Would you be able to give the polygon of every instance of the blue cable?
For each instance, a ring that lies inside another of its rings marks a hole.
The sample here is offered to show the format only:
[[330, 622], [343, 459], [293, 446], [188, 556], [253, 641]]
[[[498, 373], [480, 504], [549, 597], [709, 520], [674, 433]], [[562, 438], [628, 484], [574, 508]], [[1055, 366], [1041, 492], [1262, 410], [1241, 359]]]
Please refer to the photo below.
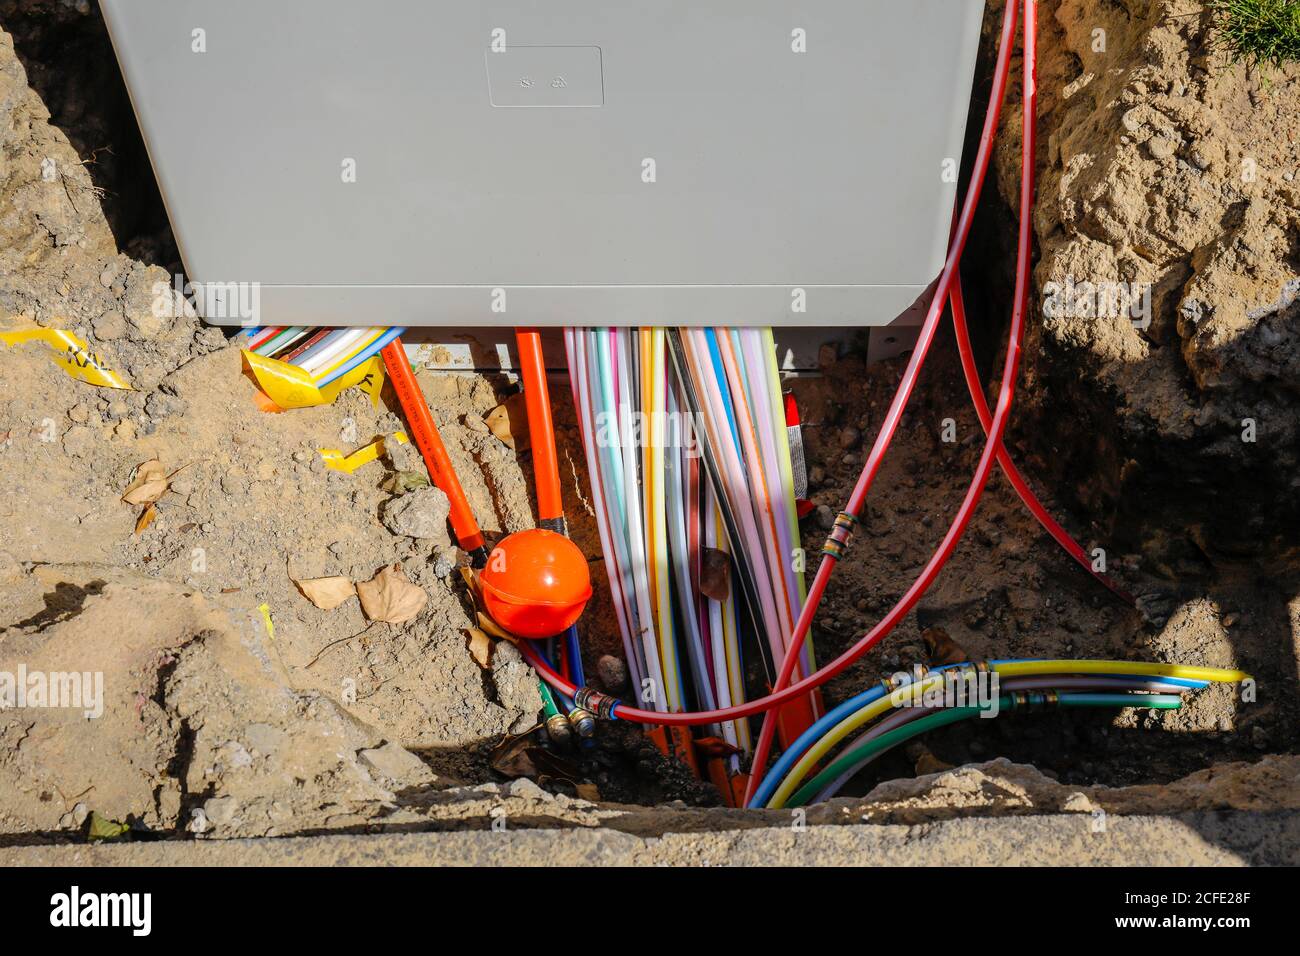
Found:
[[[715, 374], [719, 382], [725, 382], [727, 378], [717, 342], [716, 329], [709, 328], [705, 330], [706, 339], [708, 343], [710, 355]], [[733, 443], [739, 448], [740, 442], [738, 429], [736, 424], [728, 390], [721, 387], [718, 391], [723, 403]]]
[[576, 625], [571, 625], [565, 633], [565, 638], [570, 668], [573, 678], [573, 683], [580, 688], [586, 684], [583, 668], [578, 632]]

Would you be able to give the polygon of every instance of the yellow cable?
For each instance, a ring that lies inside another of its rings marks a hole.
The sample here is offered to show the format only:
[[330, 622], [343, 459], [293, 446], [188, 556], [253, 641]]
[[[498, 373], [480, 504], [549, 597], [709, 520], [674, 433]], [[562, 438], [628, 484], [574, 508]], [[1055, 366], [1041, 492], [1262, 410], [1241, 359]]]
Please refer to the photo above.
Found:
[[859, 727], [896, 706], [895, 698], [900, 703], [907, 702], [924, 693], [928, 688], [944, 684], [943, 672], [935, 672], [925, 676], [920, 680], [885, 695], [845, 718], [811, 747], [791, 769], [768, 803], [768, 808], [781, 808], [802, 782], [807, 773], [842, 739]]
[[1041, 661], [1005, 662], [992, 665], [999, 675], [1007, 677], [1046, 674], [1124, 674], [1144, 676], [1161, 676], [1213, 682], [1238, 682], [1249, 679], [1249, 675], [1243, 671], [1176, 664], [1095, 660], [1040, 660]]

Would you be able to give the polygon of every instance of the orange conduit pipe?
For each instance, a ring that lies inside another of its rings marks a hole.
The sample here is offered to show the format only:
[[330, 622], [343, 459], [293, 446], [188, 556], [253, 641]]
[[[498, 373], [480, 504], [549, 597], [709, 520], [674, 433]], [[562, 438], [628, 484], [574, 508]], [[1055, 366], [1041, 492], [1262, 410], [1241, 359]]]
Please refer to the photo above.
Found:
[[487, 558], [486, 543], [432, 417], [429, 408], [407, 358], [400, 338], [396, 338], [381, 351], [384, 363], [418, 447], [435, 485], [447, 495], [450, 501], [451, 522], [460, 547], [469, 553], [474, 567], [483, 567]]
[[524, 388], [537, 491], [539, 526], [565, 534], [562, 500], [551, 407], [546, 380], [546, 370], [539, 331], [533, 329], [516, 329], [516, 342]]

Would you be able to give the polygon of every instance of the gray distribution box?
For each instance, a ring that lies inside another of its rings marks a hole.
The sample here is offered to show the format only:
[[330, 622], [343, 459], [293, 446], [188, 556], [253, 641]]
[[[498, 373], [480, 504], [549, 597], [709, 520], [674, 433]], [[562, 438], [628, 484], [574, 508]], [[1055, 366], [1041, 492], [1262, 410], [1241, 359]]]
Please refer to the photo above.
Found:
[[101, 0], [189, 276], [210, 289], [254, 288], [257, 316], [244, 314], [219, 295], [206, 296], [205, 318], [225, 324], [471, 326], [659, 324], [881, 326], [909, 312], [941, 268], [951, 219], [984, 0], [483, 0]]

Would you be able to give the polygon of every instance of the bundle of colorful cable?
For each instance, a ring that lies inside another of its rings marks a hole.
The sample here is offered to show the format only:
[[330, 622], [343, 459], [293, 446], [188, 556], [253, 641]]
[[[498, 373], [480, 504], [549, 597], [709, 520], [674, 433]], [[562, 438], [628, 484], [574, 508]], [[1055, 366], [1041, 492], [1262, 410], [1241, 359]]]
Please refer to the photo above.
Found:
[[338, 329], [310, 327], [265, 327], [248, 330], [245, 348], [257, 355], [278, 360], [302, 369], [311, 376], [315, 385], [323, 388], [379, 353], [385, 346], [402, 335], [405, 329], [400, 327], [379, 327]]
[[[776, 808], [801, 805], [834, 797], [852, 776], [887, 751], [926, 731], [973, 717], [993, 717], [1030, 707], [1094, 707], [1178, 709], [1184, 694], [1216, 682], [1239, 682], [1248, 676], [1239, 671], [1161, 663], [1085, 660], [999, 660], [946, 666], [912, 675], [902, 674], [881, 681], [830, 710], [784, 751], [757, 788], [750, 806]], [[826, 756], [854, 732], [869, 725], [868, 729], [847, 745], [839, 757], [827, 765]], [[823, 767], [811, 780], [805, 781], [818, 766]]]
[[[600, 534], [626, 657], [641, 700], [660, 712], [729, 707], [745, 699], [741, 647], [744, 636], [755, 637], [769, 677], [785, 654], [806, 595], [795, 506], [794, 485], [773, 337], [767, 329], [653, 329], [566, 329], [570, 376], [584, 439]], [[709, 727], [733, 747], [748, 752], [751, 741], [746, 721], [728, 721]], [[799, 650], [802, 673], [814, 671], [810, 641]]]

